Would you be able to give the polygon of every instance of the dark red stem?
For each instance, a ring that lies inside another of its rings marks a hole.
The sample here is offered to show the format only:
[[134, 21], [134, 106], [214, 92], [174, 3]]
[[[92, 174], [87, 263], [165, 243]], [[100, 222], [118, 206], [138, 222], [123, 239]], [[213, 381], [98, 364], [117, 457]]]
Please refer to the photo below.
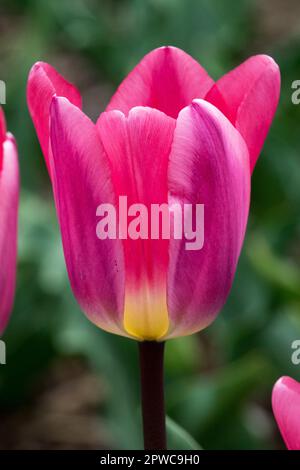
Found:
[[166, 426], [165, 415], [164, 392], [164, 342], [145, 341], [139, 343], [140, 370], [141, 374], [141, 394], [144, 441], [144, 446], [145, 450], [166, 450], [167, 446], [166, 439]]

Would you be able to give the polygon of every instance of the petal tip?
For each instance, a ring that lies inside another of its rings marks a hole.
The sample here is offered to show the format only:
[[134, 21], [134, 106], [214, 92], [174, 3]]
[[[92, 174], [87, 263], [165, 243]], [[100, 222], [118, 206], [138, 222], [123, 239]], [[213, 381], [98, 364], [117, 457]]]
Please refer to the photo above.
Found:
[[267, 54], [256, 54], [258, 55], [254, 55], [253, 58], [262, 60], [266, 65], [269, 65], [275, 68], [275, 69], [279, 69], [279, 67], [276, 61], [272, 57]]
[[51, 119], [57, 116], [63, 109], [67, 107], [71, 107], [73, 108], [74, 106], [66, 97], [58, 96], [54, 94], [51, 101], [50, 108], [50, 115]]
[[29, 76], [30, 75], [35, 72], [41, 68], [43, 69], [46, 63], [42, 61], [38, 61], [34, 63], [31, 68], [29, 72]]

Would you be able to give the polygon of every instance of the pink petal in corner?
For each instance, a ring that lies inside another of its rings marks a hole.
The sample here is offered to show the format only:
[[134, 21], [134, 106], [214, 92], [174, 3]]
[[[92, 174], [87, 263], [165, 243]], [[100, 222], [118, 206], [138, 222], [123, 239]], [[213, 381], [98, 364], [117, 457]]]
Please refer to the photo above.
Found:
[[286, 445], [289, 450], [300, 450], [300, 383], [289, 377], [286, 376], [279, 379], [274, 386], [272, 394], [272, 402], [273, 412], [279, 428]]

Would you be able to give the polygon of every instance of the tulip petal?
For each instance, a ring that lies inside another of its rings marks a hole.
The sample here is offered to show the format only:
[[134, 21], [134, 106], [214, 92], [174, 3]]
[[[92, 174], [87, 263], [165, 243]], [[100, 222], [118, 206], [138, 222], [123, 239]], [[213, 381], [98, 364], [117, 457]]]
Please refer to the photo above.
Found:
[[300, 383], [289, 377], [281, 377], [274, 386], [272, 396], [272, 402], [273, 412], [279, 428], [286, 445], [289, 450], [300, 450]]
[[156, 49], [147, 54], [125, 79], [121, 84], [108, 105], [107, 110], [119, 110], [127, 115], [130, 109], [135, 106], [148, 106], [162, 111], [172, 117], [177, 118], [179, 111], [184, 107], [190, 104], [194, 98], [203, 98], [214, 83], [205, 70], [192, 57], [176, 47], [167, 46]]
[[272, 58], [266, 55], [257, 55], [250, 58], [234, 69], [219, 79], [204, 98], [219, 108], [239, 131], [243, 137], [248, 147], [250, 158], [251, 172], [253, 170], [260, 152], [262, 148], [274, 116], [278, 104], [280, 91], [280, 72], [278, 66]]
[[27, 100], [30, 114], [34, 124], [42, 150], [49, 173], [49, 134], [50, 106], [54, 95], [65, 97], [76, 106], [81, 108], [81, 97], [79, 92], [73, 85], [68, 82], [49, 64], [42, 62], [37, 62], [32, 68], [29, 75], [27, 87]]
[[51, 109], [51, 127], [50, 134], [53, 156], [51, 160], [51, 170], [53, 177], [53, 186], [67, 268], [73, 292], [83, 310], [92, 322], [107, 331], [125, 335], [123, 328], [124, 270], [123, 250], [120, 241], [111, 239], [101, 240], [96, 236], [96, 229], [98, 220], [96, 215], [97, 207], [103, 203], [115, 205], [115, 196], [111, 183], [109, 165], [102, 146], [95, 126], [79, 109], [64, 98], [53, 98], [53, 103]]
[[[168, 200], [167, 174], [168, 162], [175, 124], [174, 120], [157, 110], [148, 108], [137, 107], [130, 110], [128, 117], [119, 111], [104, 112], [100, 117], [97, 124], [98, 130], [107, 155], [111, 164], [113, 182], [117, 196], [126, 195], [128, 208], [137, 203], [144, 205], [149, 216], [151, 212], [151, 204], [167, 204]], [[165, 333], [168, 328], [168, 317], [166, 301], [166, 278], [168, 262], [168, 239], [151, 239], [149, 224], [142, 238], [134, 239], [127, 237], [123, 242], [125, 256], [126, 278], [124, 325], [128, 332], [140, 339], [157, 339]], [[128, 217], [129, 227], [133, 217]]]
[[186, 250], [187, 236], [180, 240], [171, 238], [169, 255], [168, 294], [168, 303], [171, 326], [167, 338], [192, 333], [202, 329], [212, 322], [218, 312], [223, 306], [231, 287], [244, 236], [248, 216], [250, 193], [250, 183], [249, 158], [246, 145], [238, 132], [217, 108], [203, 100], [195, 100], [192, 105], [182, 110], [178, 117], [170, 159], [169, 176], [170, 204], [204, 204], [204, 246], [198, 250]]
[[0, 256], [1, 263], [0, 272], [0, 334], [2, 334], [7, 324], [13, 303], [15, 290], [16, 270], [17, 236], [17, 218], [19, 194], [19, 180], [18, 159], [16, 145], [14, 139], [11, 134], [7, 134], [6, 139], [3, 144], [3, 158], [2, 167], [0, 171]]

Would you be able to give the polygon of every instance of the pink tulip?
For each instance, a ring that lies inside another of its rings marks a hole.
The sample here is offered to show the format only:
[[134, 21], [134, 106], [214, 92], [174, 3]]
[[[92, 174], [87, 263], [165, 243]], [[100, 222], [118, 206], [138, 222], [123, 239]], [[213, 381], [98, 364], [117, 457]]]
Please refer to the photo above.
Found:
[[289, 377], [281, 377], [274, 386], [272, 396], [272, 404], [274, 415], [281, 433], [286, 445], [289, 450], [300, 450], [300, 383]]
[[15, 290], [16, 266], [17, 236], [17, 219], [19, 190], [19, 183], [18, 160], [16, 144], [14, 138], [11, 134], [6, 132], [6, 127], [4, 115], [0, 107], [0, 225], [1, 229], [0, 236], [0, 334], [2, 334], [7, 324], [12, 308]]
[[[80, 93], [49, 65], [41, 62], [34, 64], [28, 82], [28, 105], [51, 177], [68, 272], [73, 291], [84, 312], [97, 325], [107, 331], [141, 340], [162, 340], [199, 331], [211, 323], [224, 304], [232, 284], [246, 229], [250, 196], [250, 176], [272, 121], [279, 98], [280, 78], [278, 66], [271, 58], [261, 55], [252, 57], [215, 83], [195, 60], [176, 47], [163, 47], [150, 52], [124, 80], [95, 125], [81, 110]], [[121, 195], [128, 196], [128, 204], [142, 203], [146, 206], [171, 202], [201, 204], [205, 205], [205, 241], [202, 250], [186, 251], [184, 240], [111, 239], [99, 240], [95, 233], [97, 208], [102, 202], [117, 205]]]

